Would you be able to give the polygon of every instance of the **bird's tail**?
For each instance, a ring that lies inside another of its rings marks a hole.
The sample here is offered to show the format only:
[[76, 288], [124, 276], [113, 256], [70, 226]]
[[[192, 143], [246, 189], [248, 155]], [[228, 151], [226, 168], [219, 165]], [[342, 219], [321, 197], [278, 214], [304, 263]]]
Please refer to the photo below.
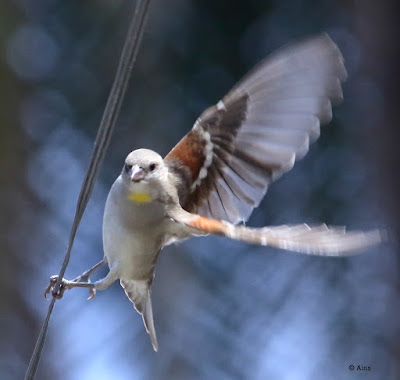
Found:
[[121, 279], [120, 283], [124, 290], [127, 296], [133, 304], [138, 313], [142, 315], [143, 322], [147, 332], [150, 336], [151, 342], [154, 350], [158, 352], [158, 344], [154, 325], [152, 308], [151, 297], [151, 291], [147, 282], [148, 281], [139, 281], [127, 279]]

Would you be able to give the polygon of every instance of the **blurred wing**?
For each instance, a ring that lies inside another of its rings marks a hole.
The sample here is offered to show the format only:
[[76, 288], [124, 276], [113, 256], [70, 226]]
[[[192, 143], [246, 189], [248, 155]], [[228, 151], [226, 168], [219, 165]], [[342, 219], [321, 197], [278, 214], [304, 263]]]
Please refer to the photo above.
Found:
[[262, 62], [246, 76], [216, 105], [207, 109], [197, 120], [193, 128], [172, 150], [165, 158], [166, 165], [181, 178], [181, 187], [179, 191], [181, 205], [186, 210], [207, 217], [225, 220], [235, 223], [247, 220], [254, 208], [258, 206], [265, 194], [270, 183], [292, 168], [296, 159], [301, 159], [309, 150], [309, 143], [318, 138], [320, 131], [320, 124], [329, 122], [332, 117], [331, 102], [339, 102], [342, 98], [341, 82], [347, 77], [341, 52], [327, 35], [321, 35], [281, 49]]
[[253, 228], [245, 226], [236, 226], [225, 221], [221, 221], [186, 212], [186, 211], [175, 207], [167, 211], [168, 216], [174, 221], [190, 228], [190, 235], [203, 234], [211, 234], [225, 236], [237, 240], [258, 245], [274, 247], [295, 252], [321, 256], [334, 256], [338, 257], [356, 254], [387, 239], [385, 231], [375, 230], [365, 231], [354, 231], [346, 232], [345, 227], [333, 226], [329, 227], [324, 224], [317, 226], [310, 226], [306, 224], [273, 226], [258, 228]]

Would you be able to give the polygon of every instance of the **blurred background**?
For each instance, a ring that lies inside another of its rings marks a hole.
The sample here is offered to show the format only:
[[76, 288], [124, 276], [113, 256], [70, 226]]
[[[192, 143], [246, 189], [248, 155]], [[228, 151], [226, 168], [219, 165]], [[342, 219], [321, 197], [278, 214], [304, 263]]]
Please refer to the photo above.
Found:
[[[327, 30], [345, 54], [349, 78], [344, 87], [345, 102], [334, 110], [334, 121], [323, 129], [321, 137], [312, 147], [308, 156], [274, 184], [248, 224], [252, 226], [302, 222], [347, 225], [349, 229], [387, 228], [391, 241], [355, 257], [335, 259], [302, 256], [278, 250], [255, 247], [216, 238], [194, 239], [165, 249], [160, 256], [153, 291], [153, 308], [160, 349], [154, 353], [140, 318], [117, 283], [90, 302], [87, 291], [76, 289], [56, 303], [37, 379], [123, 380], [130, 379], [278, 379], [400, 379], [399, 267], [397, 238], [399, 230], [399, 171], [397, 82], [400, 50], [394, 1], [306, 0], [249, 0], [245, 1], [179, 0], [153, 0], [143, 41], [131, 83], [106, 160], [77, 237], [66, 277], [73, 278], [102, 259], [101, 227], [103, 208], [108, 189], [120, 171], [126, 154], [137, 147], [149, 147], [164, 155], [186, 133], [202, 110], [218, 101], [240, 77], [266, 54], [294, 39]], [[50, 275], [60, 272], [78, 195], [96, 133], [116, 69], [134, 3], [126, 0], [57, 1], [8, 0], [0, 2], [0, 246], [1, 257], [0, 274], [0, 379], [22, 379], [49, 303], [42, 297]], [[371, 370], [357, 371], [358, 364]]]

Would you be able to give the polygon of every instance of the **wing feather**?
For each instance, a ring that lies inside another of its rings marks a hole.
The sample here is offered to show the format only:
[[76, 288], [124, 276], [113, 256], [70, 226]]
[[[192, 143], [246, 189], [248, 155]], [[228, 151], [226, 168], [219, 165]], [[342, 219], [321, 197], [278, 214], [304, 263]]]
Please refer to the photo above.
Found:
[[181, 177], [180, 199], [182, 207], [189, 212], [196, 212], [201, 215], [236, 223], [246, 220], [262, 200], [270, 183], [292, 168], [296, 160], [301, 159], [307, 152], [310, 144], [318, 138], [320, 133], [320, 124], [327, 124], [332, 119], [332, 105], [341, 101], [343, 97], [341, 83], [347, 76], [341, 52], [328, 36], [324, 34], [283, 48], [271, 55], [252, 70], [216, 105], [205, 110], [197, 120], [193, 128], [164, 159], [176, 176]]

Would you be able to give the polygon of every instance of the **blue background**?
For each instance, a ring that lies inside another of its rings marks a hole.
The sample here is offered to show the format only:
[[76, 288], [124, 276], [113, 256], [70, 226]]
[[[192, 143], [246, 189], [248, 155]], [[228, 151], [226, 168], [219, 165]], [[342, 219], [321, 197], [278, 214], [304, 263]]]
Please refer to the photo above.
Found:
[[[305, 158], [271, 187], [266, 197], [247, 223], [252, 226], [301, 222], [347, 225], [349, 229], [387, 228], [391, 241], [355, 257], [336, 259], [312, 257], [242, 244], [215, 237], [197, 238], [166, 248], [160, 256], [153, 288], [153, 308], [160, 349], [154, 354], [141, 320], [117, 283], [90, 302], [86, 291], [76, 289], [56, 303], [37, 379], [121, 380], [132, 379], [250, 379], [254, 380], [399, 379], [399, 269], [396, 238], [398, 201], [395, 188], [398, 163], [394, 114], [391, 70], [396, 71], [392, 55], [397, 39], [391, 27], [391, 9], [366, 1], [356, 5], [349, 1], [276, 0], [226, 1], [153, 0], [143, 43], [107, 158], [77, 236], [66, 278], [72, 278], [102, 259], [101, 226], [105, 198], [129, 151], [143, 146], [165, 154], [188, 131], [201, 110], [218, 101], [241, 76], [268, 53], [291, 40], [326, 30], [343, 51], [350, 78], [344, 86], [344, 103], [334, 109], [334, 118]], [[48, 305], [42, 296], [50, 275], [59, 273], [80, 187], [88, 163], [93, 141], [116, 69], [133, 5], [125, 0], [104, 1], [17, 0], [0, 3], [0, 95], [1, 101], [0, 126], [0, 249], [1, 253], [0, 278], [1, 306], [0, 379], [19, 379], [23, 376]], [[349, 371], [350, 364], [372, 367], [370, 371]]]

